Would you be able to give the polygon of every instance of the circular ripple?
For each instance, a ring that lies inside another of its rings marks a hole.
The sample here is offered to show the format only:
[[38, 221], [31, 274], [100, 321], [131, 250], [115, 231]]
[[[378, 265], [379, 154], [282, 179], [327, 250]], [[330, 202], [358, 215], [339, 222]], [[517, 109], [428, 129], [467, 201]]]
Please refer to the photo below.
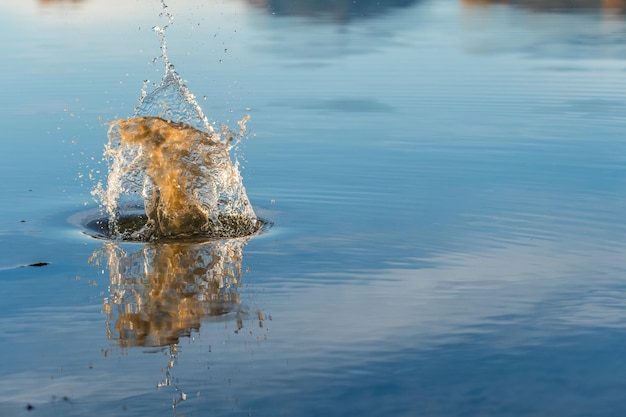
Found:
[[147, 238], [139, 233], [149, 220], [144, 213], [137, 213], [127, 214], [117, 219], [116, 232], [114, 233], [115, 228], [111, 227], [109, 218], [105, 216], [98, 210], [79, 213], [70, 218], [70, 222], [82, 228], [84, 233], [96, 239], [136, 242], [173, 241], [205, 241], [219, 239], [251, 237], [269, 229], [273, 224], [265, 219], [257, 218], [255, 230], [251, 233], [241, 234], [237, 234], [230, 232], [218, 235], [202, 232], [195, 234], [187, 234], [179, 236], [169, 236], [160, 238], [150, 237]]

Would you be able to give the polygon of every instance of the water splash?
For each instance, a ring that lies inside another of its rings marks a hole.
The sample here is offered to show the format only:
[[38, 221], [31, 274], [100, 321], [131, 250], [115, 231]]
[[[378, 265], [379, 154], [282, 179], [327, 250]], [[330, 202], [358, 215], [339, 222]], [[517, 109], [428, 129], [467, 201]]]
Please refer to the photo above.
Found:
[[213, 133], [213, 129], [198, 103], [194, 94], [190, 92], [168, 58], [166, 35], [167, 28], [172, 25], [174, 18], [165, 2], [161, 0], [162, 8], [159, 17], [167, 17], [167, 23], [162, 26], [153, 26], [153, 30], [159, 37], [160, 41], [161, 55], [153, 59], [153, 65], [160, 59], [164, 64], [164, 74], [158, 86], [149, 94], [147, 92], [149, 80], [144, 81], [139, 104], [135, 109], [134, 116], [157, 116], [184, 123], [201, 130]]
[[187, 88], [168, 59], [165, 32], [174, 19], [163, 1], [161, 16], [167, 17], [168, 23], [162, 27], [153, 28], [160, 38], [162, 54], [154, 60], [162, 59], [165, 67], [164, 76], [154, 90], [148, 93], [146, 80], [132, 118], [111, 122], [105, 153], [109, 168], [106, 186], [99, 183], [93, 193], [107, 213], [107, 236], [117, 239], [146, 241], [164, 238], [227, 237], [245, 236], [258, 231], [262, 224], [257, 218], [245, 192], [237, 161], [231, 160], [230, 151], [245, 134], [248, 115], [239, 122], [239, 131], [232, 131], [224, 125], [219, 133], [212, 128], [193, 94]]

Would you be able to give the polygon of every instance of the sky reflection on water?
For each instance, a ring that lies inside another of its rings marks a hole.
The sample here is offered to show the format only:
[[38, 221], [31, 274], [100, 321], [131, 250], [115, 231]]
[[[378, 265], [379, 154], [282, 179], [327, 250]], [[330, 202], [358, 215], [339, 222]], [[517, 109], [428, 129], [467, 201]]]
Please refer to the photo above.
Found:
[[[185, 391], [187, 400], [176, 403], [175, 415], [513, 415], [620, 415], [624, 413], [624, 285], [626, 181], [624, 23], [621, 2], [479, 2], [444, 0], [370, 3], [326, 2], [239, 1], [223, 3], [169, 2], [176, 21], [168, 31], [170, 58], [213, 121], [233, 123], [250, 112], [252, 134], [239, 151], [245, 186], [258, 214], [276, 223], [272, 229], [225, 255], [218, 247], [182, 249], [133, 245], [111, 251], [65, 219], [90, 208], [91, 175], [101, 179], [107, 170], [99, 163], [106, 138], [105, 122], [132, 114], [144, 79], [159, 80], [162, 69], [149, 63], [158, 53], [158, 38], [149, 28], [158, 23], [159, 2], [85, 2], [14, 2], [6, 5], [0, 26], [9, 40], [0, 117], [7, 133], [0, 143], [0, 240], [0, 354], [6, 358], [0, 389], [0, 415], [31, 415], [25, 406], [32, 403], [38, 415], [172, 415], [172, 403]], [[143, 304], [154, 314], [165, 314], [166, 342], [178, 342], [176, 364], [169, 368], [171, 350], [162, 343], [121, 342], [114, 331], [118, 308], [132, 310]], [[237, 303], [221, 316], [204, 315], [211, 282], [219, 282], [220, 259], [235, 268]], [[194, 318], [176, 328], [174, 311], [187, 302]], [[136, 297], [115, 305], [110, 298], [132, 288]], [[170, 371], [177, 385], [156, 387]], [[88, 260], [100, 250], [106, 260], [98, 266]], [[51, 264], [40, 268], [19, 267], [41, 261]], [[193, 257], [203, 258], [192, 271]]]

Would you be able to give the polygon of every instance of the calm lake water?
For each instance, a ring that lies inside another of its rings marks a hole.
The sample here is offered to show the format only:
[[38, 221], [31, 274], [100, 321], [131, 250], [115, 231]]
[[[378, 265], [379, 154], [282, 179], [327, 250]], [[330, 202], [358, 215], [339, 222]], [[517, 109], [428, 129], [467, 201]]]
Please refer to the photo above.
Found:
[[150, 28], [164, 24], [159, 0], [2, 1], [0, 28], [2, 39], [0, 174], [0, 416], [621, 416], [626, 414], [626, 22], [621, 1], [511, 3], [450, 0], [324, 1], [240, 0], [208, 2], [169, 0], [174, 21], [167, 31], [169, 57], [211, 120], [230, 125], [250, 113], [249, 135], [237, 151], [247, 192], [258, 214], [275, 225], [253, 239], [199, 244], [117, 244], [89, 237], [80, 223], [98, 209], [89, 192], [108, 172], [102, 157], [109, 120], [131, 116], [145, 79], [158, 83], [163, 65], [150, 63], [160, 54], [158, 37]]

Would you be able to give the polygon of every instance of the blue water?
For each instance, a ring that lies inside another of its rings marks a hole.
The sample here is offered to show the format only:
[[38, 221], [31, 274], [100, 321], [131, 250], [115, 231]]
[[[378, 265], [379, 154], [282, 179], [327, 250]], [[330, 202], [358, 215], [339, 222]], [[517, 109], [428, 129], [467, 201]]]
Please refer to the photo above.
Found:
[[[620, 416], [625, 414], [626, 278], [626, 22], [621, 9], [601, 8], [601, 2], [526, 6], [440, 0], [363, 2], [237, 1], [205, 4], [171, 0], [167, 5], [176, 19], [167, 32], [169, 57], [211, 120], [232, 125], [248, 113], [250, 134], [237, 151], [246, 188], [257, 213], [275, 225], [228, 255], [224, 242], [181, 252], [217, 261], [176, 276], [166, 247], [125, 244], [108, 253], [104, 241], [88, 237], [78, 220], [97, 207], [90, 194], [96, 181], [107, 177], [102, 160], [108, 121], [131, 116], [145, 78], [158, 83], [163, 68], [150, 62], [161, 53], [153, 25], [163, 24], [159, 1], [86, 1], [4, 2], [0, 19], [2, 39], [0, 179], [0, 416], [231, 416], [536, 416]], [[175, 338], [164, 345], [123, 337], [116, 329], [115, 291], [131, 287], [148, 300], [165, 287], [176, 302], [156, 302], [150, 326]], [[202, 292], [202, 277], [221, 277], [217, 260], [242, 269], [231, 289], [239, 299], [220, 315], [206, 315], [179, 327], [173, 324], [184, 294]], [[187, 284], [166, 286], [172, 277]], [[170, 385], [157, 387], [170, 373]], [[176, 340], [176, 358], [169, 356]]]

